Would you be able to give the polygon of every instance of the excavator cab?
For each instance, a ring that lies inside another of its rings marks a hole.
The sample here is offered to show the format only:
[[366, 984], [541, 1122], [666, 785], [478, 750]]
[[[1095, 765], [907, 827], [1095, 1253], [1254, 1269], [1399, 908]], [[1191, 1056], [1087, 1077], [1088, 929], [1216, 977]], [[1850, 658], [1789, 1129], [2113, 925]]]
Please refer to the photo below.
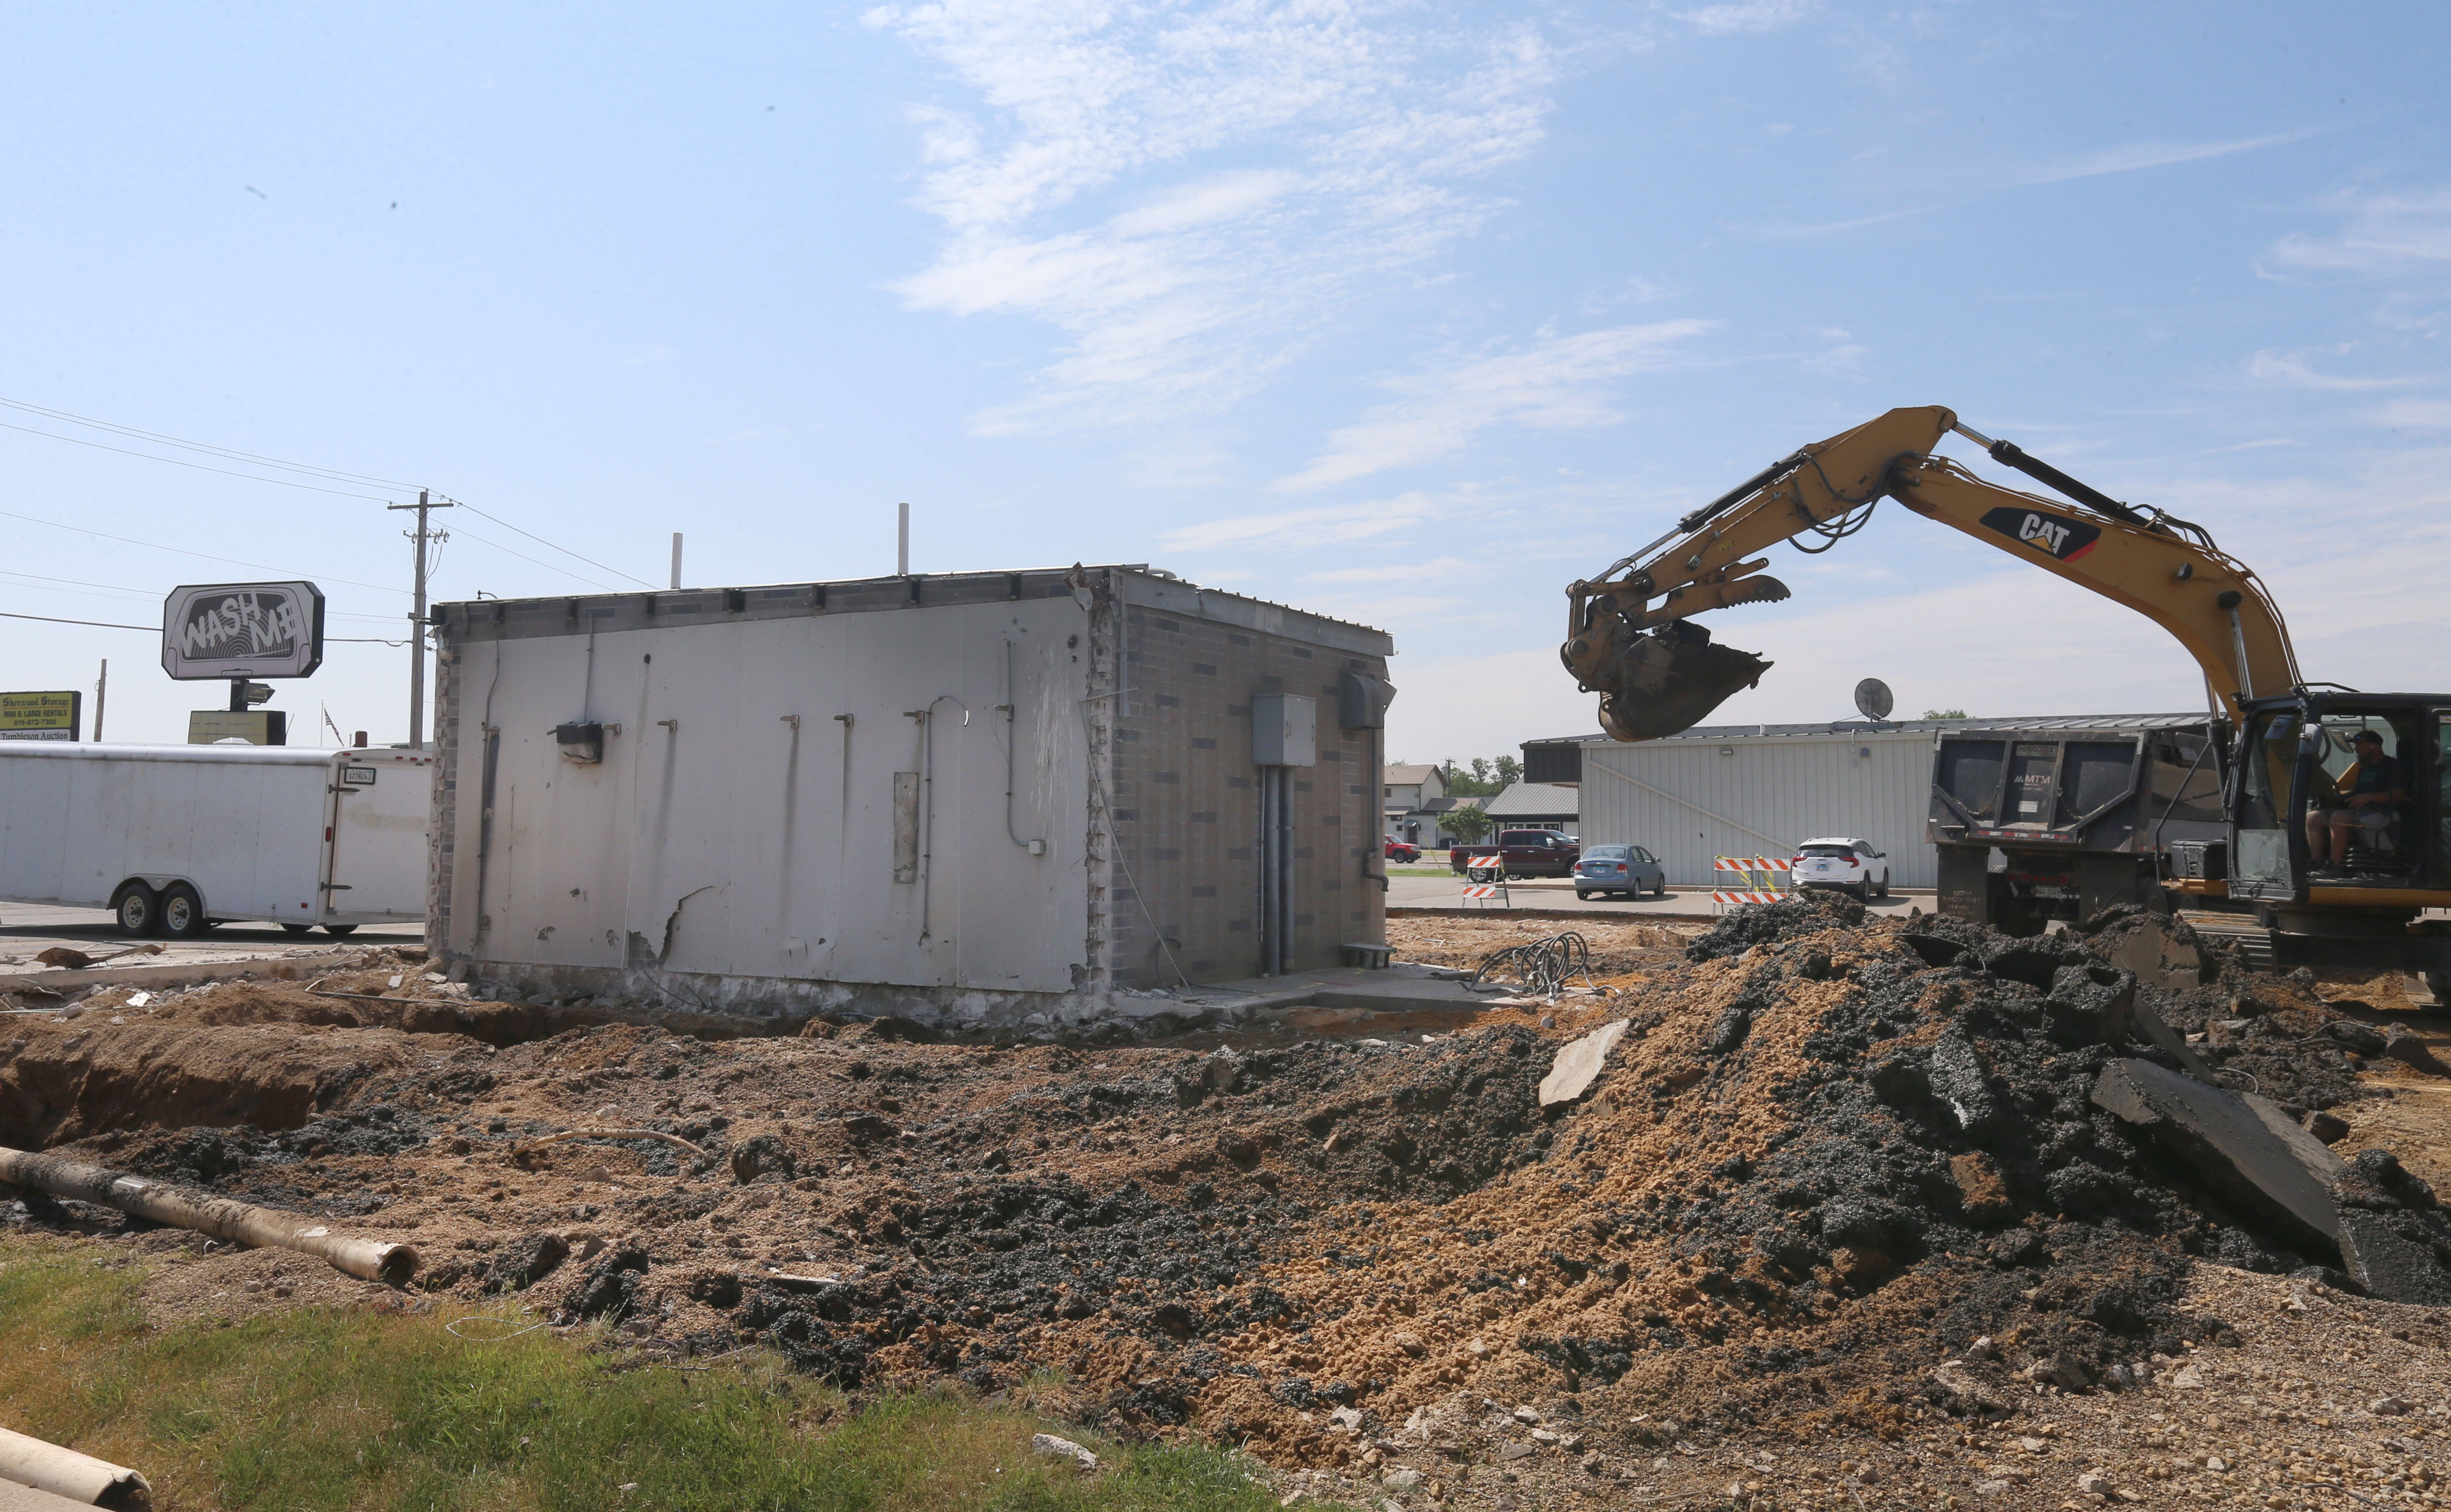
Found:
[[[2311, 903], [2371, 909], [2402, 923], [2433, 900], [2415, 895], [2451, 888], [2451, 705], [2439, 697], [2304, 693], [2291, 698], [2250, 701], [2233, 776], [2228, 895], [2282, 912]], [[2382, 806], [2380, 820], [2348, 826], [2346, 855], [2336, 865], [2316, 851], [2343, 804], [2342, 784], [2355, 762], [2353, 736], [2369, 729], [2382, 737], [2382, 756], [2397, 762], [2405, 799]]]

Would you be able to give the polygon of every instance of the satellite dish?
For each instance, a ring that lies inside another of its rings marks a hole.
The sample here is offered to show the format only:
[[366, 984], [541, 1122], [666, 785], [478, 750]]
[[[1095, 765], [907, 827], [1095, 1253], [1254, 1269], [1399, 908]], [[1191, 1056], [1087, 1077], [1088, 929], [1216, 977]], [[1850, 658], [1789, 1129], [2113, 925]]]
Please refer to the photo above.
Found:
[[1854, 690], [1854, 705], [1868, 719], [1877, 722], [1885, 722], [1894, 707], [1893, 695], [1886, 683], [1877, 678], [1867, 678], [1860, 680]]

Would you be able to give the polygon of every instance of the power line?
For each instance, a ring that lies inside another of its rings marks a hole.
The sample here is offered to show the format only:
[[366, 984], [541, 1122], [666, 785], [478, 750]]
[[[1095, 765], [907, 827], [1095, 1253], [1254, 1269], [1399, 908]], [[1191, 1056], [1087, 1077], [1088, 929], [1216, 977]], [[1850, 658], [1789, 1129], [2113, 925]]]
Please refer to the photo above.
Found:
[[[571, 571], [540, 560], [467, 531], [464, 527], [460, 527], [455, 534], [486, 545], [548, 570], [609, 592], [614, 591], [613, 587]], [[495, 517], [485, 516], [490, 520]]]
[[190, 442], [162, 434], [0, 397], [0, 405], [61, 421], [233, 460], [244, 461], [333, 480], [403, 488], [417, 487], [413, 483], [310, 465], [209, 444]]
[[[130, 625], [0, 611], [0, 618], [5, 618], [103, 628], [114, 628], [158, 635], [162, 633], [161, 625]], [[369, 643], [397, 647], [408, 644], [407, 639], [392, 640], [377, 638], [343, 638], [325, 637], [324, 643]]]
[[[130, 539], [0, 509], [0, 516], [83, 534], [108, 540], [274, 573], [284, 572], [281, 568]], [[318, 579], [406, 596], [407, 590], [387, 586], [318, 575]]]
[[[68, 579], [8, 569], [0, 569], [0, 576], [29, 579], [34, 582], [62, 584], [110, 592], [127, 594], [150, 599], [161, 599], [167, 596], [158, 589], [139, 589], [123, 585], [100, 584], [78, 579]], [[327, 616], [333, 618], [350, 618], [390, 622], [399, 617], [392, 615], [382, 615], [326, 609]]]
[[[409, 489], [418, 486], [406, 482], [288, 461], [265, 456], [185, 440], [1, 397], [0, 406], [62, 422], [89, 426], [120, 436], [185, 448], [225, 460], [241, 461], [332, 481], [361, 482]], [[390, 502], [381, 496], [273, 478], [167, 457], [0, 421], [0, 427], [24, 433], [173, 465], [178, 465], [245, 480], [379, 502]], [[469, 511], [585, 564], [654, 590], [655, 582], [593, 560], [504, 520], [461, 501], [453, 501]], [[532, 558], [481, 537], [470, 538], [521, 560], [606, 591], [615, 591], [612, 586]], [[206, 560], [231, 560], [210, 557]]]
[[573, 552], [498, 517], [493, 516], [462, 501], [461, 506], [492, 521], [590, 565], [653, 589], [658, 586], [648, 580]]
[[129, 625], [0, 611], [0, 618], [5, 618], [68, 624], [138, 631], [159, 635], [161, 631], [161, 625], [143, 626]]
[[178, 465], [242, 479], [337, 496], [363, 499], [380, 502], [385, 501], [382, 496], [322, 487], [312, 484], [265, 477], [123, 448], [0, 421], [0, 427], [54, 440], [169, 464]]

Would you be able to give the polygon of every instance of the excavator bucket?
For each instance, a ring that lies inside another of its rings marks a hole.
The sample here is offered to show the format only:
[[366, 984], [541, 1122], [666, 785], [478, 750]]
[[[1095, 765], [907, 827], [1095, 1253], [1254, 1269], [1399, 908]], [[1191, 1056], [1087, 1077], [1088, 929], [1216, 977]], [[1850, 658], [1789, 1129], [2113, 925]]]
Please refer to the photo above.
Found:
[[1750, 653], [1713, 643], [1703, 628], [1681, 621], [1661, 626], [1657, 632], [1634, 637], [1600, 685], [1599, 719], [1604, 732], [1619, 741], [1639, 741], [1676, 735], [1696, 724], [1740, 689], [1755, 685], [1772, 664]]

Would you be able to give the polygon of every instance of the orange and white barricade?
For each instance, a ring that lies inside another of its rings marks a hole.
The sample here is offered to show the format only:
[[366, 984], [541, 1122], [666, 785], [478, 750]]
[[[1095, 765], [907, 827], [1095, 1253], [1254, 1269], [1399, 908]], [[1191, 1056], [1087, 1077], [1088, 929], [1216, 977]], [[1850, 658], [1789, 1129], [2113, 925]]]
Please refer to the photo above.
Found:
[[1462, 890], [1463, 904], [1469, 907], [1511, 907], [1511, 896], [1508, 891], [1502, 854], [1467, 855], [1465, 862], [1466, 884]]
[[1788, 895], [1775, 880], [1792, 870], [1787, 858], [1757, 856], [1749, 858], [1719, 856], [1715, 858], [1715, 871], [1738, 874], [1742, 883], [1736, 888], [1713, 893], [1715, 911], [1730, 906], [1775, 902]]

